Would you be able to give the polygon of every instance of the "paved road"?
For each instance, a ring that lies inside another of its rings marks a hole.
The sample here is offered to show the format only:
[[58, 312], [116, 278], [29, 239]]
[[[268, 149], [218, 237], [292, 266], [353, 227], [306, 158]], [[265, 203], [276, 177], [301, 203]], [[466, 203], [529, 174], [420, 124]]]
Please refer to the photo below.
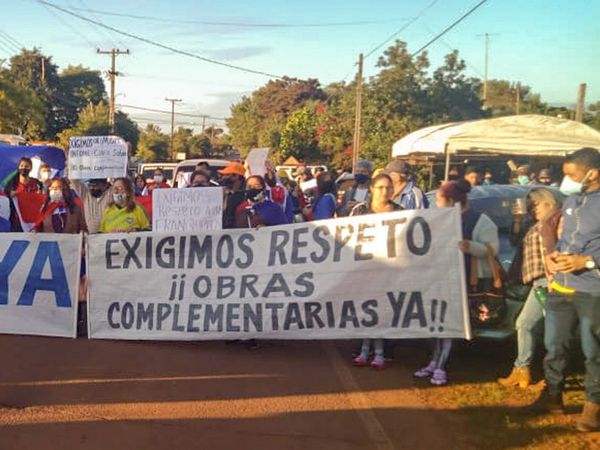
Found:
[[433, 411], [423, 405], [414, 387], [409, 368], [396, 363], [381, 371], [350, 366], [348, 356], [353, 344], [345, 342], [270, 341], [254, 352], [244, 346], [219, 342], [177, 343], [74, 340], [16, 336], [0, 336], [0, 353], [3, 363], [0, 373], [0, 450], [175, 449], [410, 449], [460, 448], [460, 424], [453, 422], [446, 411]]

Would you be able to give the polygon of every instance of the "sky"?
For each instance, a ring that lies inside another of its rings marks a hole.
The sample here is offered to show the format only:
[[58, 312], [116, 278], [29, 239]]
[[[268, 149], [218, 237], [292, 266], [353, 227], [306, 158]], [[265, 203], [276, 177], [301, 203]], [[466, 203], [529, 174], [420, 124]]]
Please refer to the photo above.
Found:
[[[365, 59], [364, 76], [368, 77], [377, 74], [376, 61], [395, 38], [407, 42], [409, 51], [415, 52], [481, 0], [382, 0], [378, 1], [334, 0], [277, 1], [273, 0], [223, 1], [189, 0], [46, 0], [71, 12], [126, 33], [205, 58], [277, 76], [319, 79], [322, 85], [342, 80], [350, 81], [355, 73], [358, 54], [372, 54]], [[230, 106], [269, 81], [269, 76], [245, 72], [176, 53], [95, 25], [32, 0], [0, 0], [0, 60], [10, 58], [16, 46], [37, 47], [62, 69], [70, 65], [81, 65], [106, 73], [110, 65], [110, 56], [96, 54], [96, 49], [129, 49], [130, 55], [117, 56], [116, 104], [170, 111], [170, 104], [164, 98], [177, 98], [176, 112], [208, 116], [204, 125], [224, 126], [222, 119], [229, 116]], [[543, 101], [556, 105], [575, 104], [579, 83], [587, 83], [586, 102], [600, 102], [600, 0], [488, 0], [482, 6], [426, 49], [433, 69], [442, 65], [444, 55], [456, 48], [467, 64], [466, 75], [483, 78], [485, 55], [484, 33], [489, 33], [488, 78], [519, 81], [541, 95]], [[170, 124], [170, 115], [122, 107], [139, 124], [157, 123], [167, 130]], [[176, 116], [176, 124], [199, 130], [203, 119], [199, 117]]]

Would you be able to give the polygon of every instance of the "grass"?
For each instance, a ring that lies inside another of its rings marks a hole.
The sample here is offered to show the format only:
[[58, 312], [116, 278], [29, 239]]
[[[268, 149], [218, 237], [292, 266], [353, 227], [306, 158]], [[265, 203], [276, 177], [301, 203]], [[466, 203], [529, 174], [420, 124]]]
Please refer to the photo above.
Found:
[[[531, 449], [583, 450], [592, 449], [600, 449], [600, 433], [580, 433], [574, 430], [574, 426], [584, 401], [582, 381], [583, 367], [575, 367], [575, 374], [569, 377], [565, 394], [565, 403], [567, 414], [558, 416], [546, 415], [534, 417], [523, 414], [522, 407], [532, 403], [539, 394], [540, 386], [532, 386], [525, 390], [517, 388], [506, 388], [495, 382], [496, 378], [507, 373], [514, 355], [514, 342], [481, 341], [457, 346], [452, 357], [452, 365], [449, 370], [451, 384], [443, 387], [430, 387], [427, 382], [416, 382], [417, 391], [423, 400], [433, 408], [456, 411], [466, 428], [462, 431], [467, 434], [474, 449], [498, 450], [524, 448]], [[537, 360], [534, 375], [541, 379], [541, 361]]]

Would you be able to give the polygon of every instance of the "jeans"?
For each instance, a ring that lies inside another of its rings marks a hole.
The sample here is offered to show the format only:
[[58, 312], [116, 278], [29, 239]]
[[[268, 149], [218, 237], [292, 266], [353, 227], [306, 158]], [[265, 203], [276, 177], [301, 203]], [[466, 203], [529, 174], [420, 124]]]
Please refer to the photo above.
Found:
[[570, 346], [579, 322], [581, 332], [581, 343], [585, 361], [586, 371], [584, 381], [586, 399], [591, 402], [600, 403], [600, 294], [594, 294], [576, 293], [572, 295], [568, 295], [551, 292], [546, 303], [545, 342], [547, 353], [544, 362], [545, 379], [550, 392], [555, 394], [564, 391], [565, 373], [570, 353]]
[[548, 286], [547, 278], [541, 278], [534, 281], [532, 287], [521, 311], [516, 321], [517, 337], [518, 350], [517, 357], [514, 363], [514, 367], [519, 368], [524, 368], [530, 366], [534, 355], [537, 333], [542, 330], [541, 323], [542, 325], [544, 312], [542, 307], [535, 297], [534, 291], [537, 286]]

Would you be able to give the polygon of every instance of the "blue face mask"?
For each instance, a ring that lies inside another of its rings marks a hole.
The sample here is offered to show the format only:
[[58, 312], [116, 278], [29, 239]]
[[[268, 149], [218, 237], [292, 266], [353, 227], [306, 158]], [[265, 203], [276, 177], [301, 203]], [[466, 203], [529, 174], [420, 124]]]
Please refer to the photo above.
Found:
[[527, 176], [518, 176], [517, 180], [520, 185], [524, 185], [530, 182], [530, 178]]
[[355, 174], [354, 176], [354, 180], [359, 184], [363, 184], [367, 183], [370, 179], [371, 178], [367, 175], [363, 174]]

